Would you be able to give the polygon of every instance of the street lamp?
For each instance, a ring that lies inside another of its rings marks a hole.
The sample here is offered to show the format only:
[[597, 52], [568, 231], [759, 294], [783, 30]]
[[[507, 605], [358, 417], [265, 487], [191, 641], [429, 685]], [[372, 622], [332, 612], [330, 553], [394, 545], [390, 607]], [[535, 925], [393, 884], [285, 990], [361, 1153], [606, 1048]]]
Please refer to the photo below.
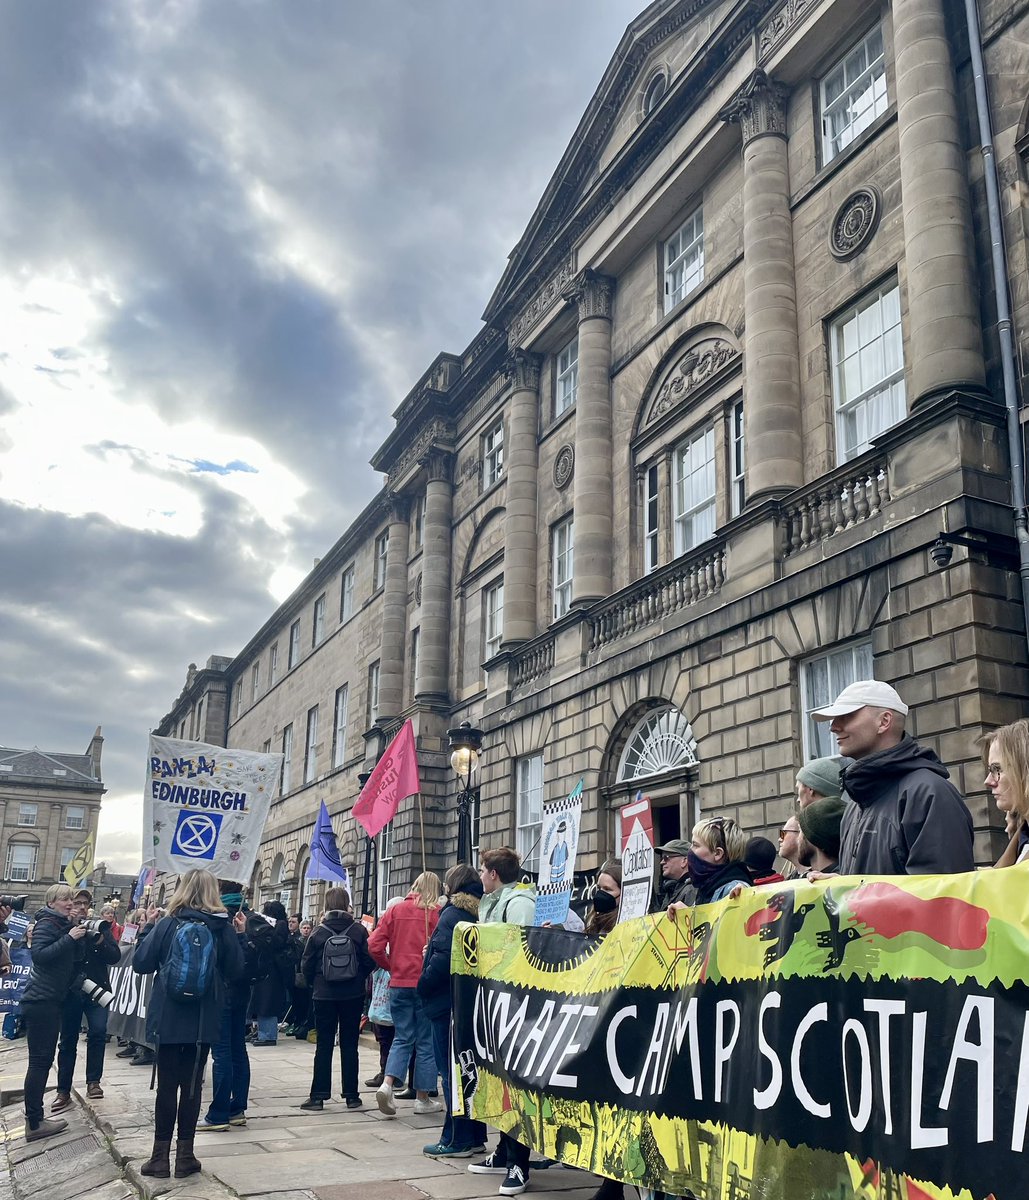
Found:
[[472, 809], [478, 798], [478, 788], [474, 786], [473, 779], [478, 766], [479, 754], [483, 733], [465, 720], [459, 727], [448, 730], [449, 746], [451, 750], [450, 761], [460, 786], [457, 802], [458, 812], [458, 862], [470, 862], [472, 846]]

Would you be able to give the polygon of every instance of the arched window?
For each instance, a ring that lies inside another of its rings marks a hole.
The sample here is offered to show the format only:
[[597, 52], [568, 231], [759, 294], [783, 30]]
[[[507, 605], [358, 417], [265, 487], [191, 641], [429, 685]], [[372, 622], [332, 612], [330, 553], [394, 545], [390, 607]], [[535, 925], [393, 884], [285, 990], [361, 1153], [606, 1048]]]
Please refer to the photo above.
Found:
[[633, 781], [698, 764], [696, 743], [689, 721], [679, 709], [671, 707], [664, 710], [647, 714], [640, 721], [628, 739], [619, 764], [617, 782]]
[[273, 861], [271, 873], [271, 883], [273, 887], [277, 887], [284, 882], [284, 856], [280, 853], [275, 856]]
[[667, 77], [664, 71], [660, 71], [651, 78], [644, 91], [642, 102], [642, 113], [644, 117], [648, 115], [657, 107], [667, 90]]

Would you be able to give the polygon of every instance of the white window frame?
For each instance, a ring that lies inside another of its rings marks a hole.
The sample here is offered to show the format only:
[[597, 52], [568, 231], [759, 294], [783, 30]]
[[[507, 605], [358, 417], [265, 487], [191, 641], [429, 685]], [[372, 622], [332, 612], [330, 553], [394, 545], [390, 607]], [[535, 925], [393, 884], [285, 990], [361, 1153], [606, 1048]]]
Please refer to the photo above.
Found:
[[645, 88], [641, 104], [643, 116], [647, 116], [657, 108], [667, 91], [668, 85], [668, 77], [664, 70], [660, 70], [651, 77]]
[[[815, 722], [811, 714], [815, 709], [832, 703], [843, 688], [860, 679], [875, 678], [871, 638], [862, 638], [811, 656], [800, 663], [800, 697], [804, 761], [840, 753], [835, 738], [831, 733], [827, 722]], [[820, 687], [821, 677], [824, 671], [824, 686]]]
[[345, 622], [353, 615], [354, 605], [355, 566], [351, 564], [342, 571], [341, 579], [340, 623]]
[[317, 774], [317, 747], [319, 706], [315, 705], [307, 711], [304, 765], [304, 785], [309, 784], [315, 781]]
[[394, 854], [392, 824], [390, 821], [382, 830], [376, 839], [376, 848], [378, 857], [377, 870], [378, 910], [380, 915], [385, 911], [390, 895], [392, 864]]
[[693, 434], [677, 446], [673, 454], [673, 510], [674, 552], [677, 557], [692, 550], [713, 536], [717, 524], [716, 476], [713, 426], [708, 426]]
[[260, 661], [256, 660], [252, 665], [251, 670], [251, 685], [252, 703], [256, 702], [259, 694], [260, 680]]
[[237, 716], [241, 715], [243, 711], [243, 688], [244, 682], [242, 677], [236, 680], [235, 689], [235, 707]]
[[389, 537], [388, 527], [376, 537], [374, 543], [374, 564], [373, 568], [374, 574], [373, 578], [374, 590], [377, 591], [383, 588], [385, 584]]
[[660, 566], [660, 472], [658, 463], [653, 463], [645, 469], [643, 485], [644, 541], [644, 572], [649, 574]]
[[[85, 806], [70, 806], [65, 809], [64, 829], [69, 830], [85, 830], [87, 827], [87, 811]], [[73, 821], [73, 814], [79, 814], [77, 821]]]
[[77, 852], [78, 847], [63, 847], [61, 850], [60, 863], [58, 878], [58, 882], [64, 882], [64, 871], [69, 864], [74, 858]]
[[[38, 864], [38, 845], [28, 842], [10, 842], [8, 847], [5, 878], [14, 882], [33, 882]], [[27, 852], [28, 862], [24, 865], [15, 866], [15, 858], [20, 850]]]
[[675, 232], [663, 245], [662, 254], [664, 289], [664, 311], [669, 312], [702, 283], [704, 278], [704, 241], [703, 206], [698, 206]]
[[284, 796], [289, 793], [291, 786], [292, 754], [293, 744], [293, 726], [292, 722], [284, 727], [282, 734], [282, 752], [283, 758], [280, 790], [280, 794]]
[[325, 638], [325, 620], [326, 596], [323, 592], [314, 602], [312, 625], [312, 648], [317, 647]]
[[204, 732], [203, 725], [203, 719], [204, 699], [202, 696], [197, 704], [195, 712], [196, 720], [196, 740], [202, 741]]
[[570, 514], [552, 527], [552, 539], [553, 615], [555, 620], [564, 616], [571, 608], [573, 588], [574, 564], [574, 514]]
[[830, 350], [832, 386], [836, 424], [838, 460], [842, 463], [858, 456], [870, 448], [871, 441], [903, 420], [908, 415], [904, 372], [903, 339], [899, 285], [895, 278], [864, 294], [830, 323]]
[[515, 847], [521, 859], [522, 869], [531, 876], [537, 875], [539, 861], [539, 839], [542, 829], [544, 786], [544, 759], [542, 751], [517, 758], [515, 762], [516, 834]]
[[745, 472], [745, 429], [743, 399], [738, 399], [732, 405], [729, 415], [730, 486], [730, 510], [733, 517], [740, 515], [745, 507], [746, 499]]
[[578, 331], [556, 356], [555, 373], [555, 417], [561, 416], [575, 405], [577, 394], [578, 364]]
[[412, 519], [411, 528], [412, 532], [413, 552], [421, 550], [424, 544], [424, 532], [427, 497], [426, 492], [422, 492], [415, 500], [412, 509]]
[[501, 478], [504, 472], [504, 424], [502, 419], [494, 424], [482, 437], [482, 484], [483, 490], [490, 488]]
[[[849, 47], [819, 82], [819, 101], [822, 135], [822, 165], [828, 164], [890, 107], [885, 66], [885, 44], [882, 26], [880, 22]], [[837, 114], [849, 112], [849, 118], [833, 134], [830, 124]], [[842, 85], [839, 92], [829, 100], [829, 91], [838, 83]], [[846, 76], [853, 75], [848, 84]], [[836, 80], [842, 72], [842, 80]]]
[[420, 655], [420, 627], [416, 627], [411, 631], [410, 646], [410, 672], [411, 694], [413, 700], [418, 684], [419, 659]]
[[345, 761], [346, 741], [346, 730], [348, 711], [348, 684], [344, 684], [336, 689], [334, 701], [334, 720], [332, 758], [333, 769], [342, 767]]
[[20, 828], [33, 828], [37, 827], [38, 821], [38, 805], [30, 802], [21, 802], [19, 805], [19, 810], [17, 826]]
[[379, 716], [379, 698], [381, 667], [380, 661], [377, 660], [369, 665], [368, 672], [367, 713], [369, 726], [373, 725]]
[[503, 637], [504, 577], [500, 577], [483, 588], [483, 639], [484, 661], [490, 660], [499, 652]]
[[269, 689], [277, 682], [278, 668], [278, 641], [271, 645], [269, 652]]
[[298, 619], [291, 624], [289, 634], [287, 669], [291, 670], [298, 664], [300, 659], [301, 637], [301, 621]]

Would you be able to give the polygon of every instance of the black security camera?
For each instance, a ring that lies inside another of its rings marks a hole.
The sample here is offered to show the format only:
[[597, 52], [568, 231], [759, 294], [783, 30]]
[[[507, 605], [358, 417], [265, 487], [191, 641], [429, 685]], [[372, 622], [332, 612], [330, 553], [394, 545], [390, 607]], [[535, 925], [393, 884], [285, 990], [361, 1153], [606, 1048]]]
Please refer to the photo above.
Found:
[[949, 544], [941, 536], [933, 544], [930, 550], [930, 553], [934, 563], [937, 567], [943, 568], [949, 565], [953, 556], [953, 546]]

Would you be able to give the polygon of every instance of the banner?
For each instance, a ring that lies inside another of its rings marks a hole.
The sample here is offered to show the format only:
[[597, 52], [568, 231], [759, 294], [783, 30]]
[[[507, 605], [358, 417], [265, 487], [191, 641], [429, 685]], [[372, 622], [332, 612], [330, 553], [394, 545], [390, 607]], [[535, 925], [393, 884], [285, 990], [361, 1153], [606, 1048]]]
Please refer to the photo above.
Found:
[[744, 890], [739, 899], [619, 924], [604, 940], [506, 925], [459, 925], [453, 942], [454, 1038], [461, 1097], [466, 1109], [549, 1157], [647, 1188], [717, 1200], [1015, 1200], [1025, 1196], [1029, 1113], [1029, 904], [1025, 870], [1014, 868], [965, 875], [875, 878], [849, 877]]
[[621, 894], [618, 923], [648, 914], [650, 908], [655, 870], [654, 839], [650, 798], [638, 792], [634, 801], [620, 809], [620, 834], [622, 874]]
[[352, 809], [352, 817], [363, 826], [368, 836], [374, 838], [393, 818], [401, 802], [420, 791], [417, 757], [412, 721], [407, 719], [374, 768]]
[[262, 834], [271, 802], [277, 794], [283, 755], [231, 749], [151, 735], [144, 801], [144, 855], [161, 871], [181, 873], [193, 867], [203, 868], [220, 877], [241, 882], [249, 879], [259, 852]]
[[27, 947], [9, 950], [12, 967], [11, 972], [0, 977], [0, 1012], [15, 1012], [19, 1011], [21, 997], [27, 984], [31, 968], [31, 955]]
[[111, 990], [115, 997], [108, 1009], [108, 1035], [115, 1037], [121, 1037], [141, 1045], [146, 1045], [145, 1020], [155, 976], [151, 974], [143, 975], [134, 972], [131, 965], [136, 949], [136, 944], [122, 945], [120, 964], [110, 967]]
[[568, 915], [574, 884], [574, 869], [582, 808], [583, 781], [581, 779], [565, 800], [543, 803], [538, 877], [534, 924], [541, 925], [546, 921], [558, 926], [564, 923]]
[[90, 831], [84, 843], [75, 853], [63, 870], [63, 877], [66, 884], [76, 891], [84, 886], [93, 870], [95, 847], [95, 837], [94, 832]]

